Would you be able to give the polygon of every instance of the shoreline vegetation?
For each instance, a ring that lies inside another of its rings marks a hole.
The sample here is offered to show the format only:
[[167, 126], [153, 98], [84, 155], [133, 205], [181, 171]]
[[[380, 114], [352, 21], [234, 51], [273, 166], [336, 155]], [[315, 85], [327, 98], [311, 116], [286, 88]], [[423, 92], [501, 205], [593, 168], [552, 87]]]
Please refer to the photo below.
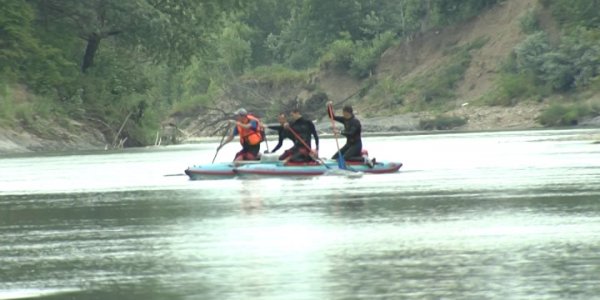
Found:
[[[68, 149], [118, 149], [173, 144], [221, 134], [223, 121], [229, 118], [232, 111], [244, 107], [267, 123], [274, 122], [277, 114], [298, 107], [308, 119], [319, 120], [325, 116], [324, 104], [331, 99], [338, 111], [344, 104], [352, 104], [366, 134], [412, 134], [420, 132], [461, 132], [593, 127], [600, 127], [600, 18], [600, 2], [583, 0], [453, 0], [441, 1], [391, 0], [372, 1], [318, 0], [181, 0], [174, 6], [171, 1], [132, 0], [46, 1], [5, 0], [0, 9], [0, 153], [58, 151]], [[328, 132], [327, 121], [315, 124], [324, 133]]]

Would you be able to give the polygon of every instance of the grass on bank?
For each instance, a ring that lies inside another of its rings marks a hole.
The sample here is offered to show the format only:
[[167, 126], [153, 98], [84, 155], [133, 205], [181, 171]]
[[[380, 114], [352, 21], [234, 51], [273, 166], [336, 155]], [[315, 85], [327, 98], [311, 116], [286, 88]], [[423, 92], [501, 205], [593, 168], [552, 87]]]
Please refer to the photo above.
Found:
[[464, 76], [472, 61], [472, 51], [482, 48], [486, 44], [489, 39], [484, 37], [480, 37], [467, 44], [450, 48], [445, 51], [448, 57], [445, 63], [437, 68], [429, 71], [408, 81], [400, 82], [391, 77], [382, 79], [373, 84], [368, 85], [369, 89], [368, 93], [365, 93], [372, 107], [378, 106], [379, 107], [387, 108], [389, 112], [400, 111], [407, 112], [428, 110], [439, 111], [443, 111], [447, 110], [456, 98], [455, 90], [459, 82], [464, 79]]
[[47, 126], [47, 120], [59, 120], [67, 117], [62, 107], [49, 98], [35, 95], [30, 93], [22, 86], [18, 85], [0, 84], [0, 125], [10, 128], [14, 128], [21, 127], [44, 136], [51, 136], [53, 130]]
[[257, 67], [247, 72], [242, 76], [242, 80], [256, 80], [261, 83], [269, 83], [276, 87], [278, 87], [297, 84], [299, 82], [310, 84], [311, 75], [315, 70], [294, 70], [281, 65], [276, 64], [274, 65]]

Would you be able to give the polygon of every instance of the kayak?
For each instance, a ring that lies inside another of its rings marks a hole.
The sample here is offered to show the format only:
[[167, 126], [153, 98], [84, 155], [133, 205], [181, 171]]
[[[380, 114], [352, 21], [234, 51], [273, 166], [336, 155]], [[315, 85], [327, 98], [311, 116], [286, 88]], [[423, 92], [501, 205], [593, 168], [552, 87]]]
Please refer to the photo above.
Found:
[[[332, 171], [340, 170], [337, 161], [334, 160], [324, 161], [324, 164], [314, 162], [306, 163], [291, 163], [285, 164], [281, 163], [271, 164], [250, 164], [237, 167], [234, 171], [239, 175], [252, 175], [275, 176], [316, 176], [325, 174]], [[350, 172], [362, 172], [368, 174], [378, 174], [398, 172], [402, 165], [401, 163], [387, 162], [377, 162], [371, 167], [361, 162], [354, 163], [346, 161], [346, 170]]]
[[[258, 175], [263, 176], [316, 176], [325, 174], [332, 171], [340, 170], [337, 161], [333, 160], [328, 160], [321, 163], [316, 162], [300, 163], [284, 163], [280, 161], [268, 162], [252, 161], [221, 163], [205, 165], [197, 165], [189, 167], [185, 172], [192, 180], [203, 179], [230, 178], [236, 176]], [[393, 173], [398, 171], [402, 167], [402, 163], [392, 162], [377, 162], [371, 167], [361, 162], [354, 162], [346, 161], [347, 166], [346, 170], [350, 172], [360, 172], [368, 174], [376, 174]]]
[[229, 162], [210, 164], [196, 165], [188, 167], [189, 168], [185, 170], [185, 174], [189, 176], [191, 180], [206, 179], [229, 178], [236, 176], [235, 170], [238, 166], [242, 166], [247, 163], [261, 163], [257, 161], [258, 162], [235, 162], [237, 163]]
[[256, 161], [245, 161], [227, 162], [212, 164], [196, 165], [189, 167], [185, 172], [192, 180], [205, 179], [230, 178], [237, 175], [236, 168], [248, 164], [274, 164], [279, 162], [278, 158], [279, 154], [262, 154], [260, 160]]

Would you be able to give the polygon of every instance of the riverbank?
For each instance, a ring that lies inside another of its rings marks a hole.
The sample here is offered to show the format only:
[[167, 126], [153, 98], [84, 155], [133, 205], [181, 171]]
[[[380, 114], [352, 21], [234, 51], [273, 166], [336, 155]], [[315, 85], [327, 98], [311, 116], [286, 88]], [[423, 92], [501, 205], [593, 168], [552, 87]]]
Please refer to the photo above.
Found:
[[46, 124], [47, 133], [41, 134], [37, 134], [29, 131], [23, 128], [12, 128], [0, 127], [0, 155], [5, 154], [36, 152], [62, 151], [73, 150], [93, 150], [104, 149], [107, 144], [105, 139], [100, 131], [80, 123], [72, 121], [69, 128], [65, 128], [56, 124]]
[[[538, 104], [520, 104], [513, 107], [489, 107], [465, 105], [447, 114], [468, 120], [465, 125], [447, 131], [425, 131], [420, 128], [421, 120], [431, 117], [431, 113], [424, 112], [418, 113], [411, 113], [394, 116], [380, 117], [365, 117], [358, 113], [356, 117], [361, 120], [364, 136], [415, 134], [423, 134], [439, 132], [468, 132], [491, 131], [505, 131], [543, 129], [543, 127], [534, 120], [545, 106]], [[71, 127], [67, 129], [56, 124], [47, 124], [51, 130], [43, 136], [29, 132], [24, 129], [0, 128], [0, 154], [78, 150], [99, 150], [106, 149], [108, 143], [100, 131], [77, 122], [71, 122]], [[316, 121], [316, 127], [320, 134], [326, 135], [331, 133], [331, 124], [327, 118]], [[574, 128], [600, 128], [600, 117], [587, 120]], [[187, 137], [182, 143], [193, 143], [207, 140], [212, 138], [202, 135]], [[578, 139], [600, 142], [600, 133], [581, 135]]]

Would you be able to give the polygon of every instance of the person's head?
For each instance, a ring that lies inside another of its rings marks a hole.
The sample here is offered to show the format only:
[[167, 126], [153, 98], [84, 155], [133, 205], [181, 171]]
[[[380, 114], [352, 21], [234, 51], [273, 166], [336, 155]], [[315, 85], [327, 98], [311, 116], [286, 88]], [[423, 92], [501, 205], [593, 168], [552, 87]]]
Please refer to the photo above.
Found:
[[302, 117], [302, 116], [299, 109], [295, 108], [296, 109], [292, 109], [290, 113], [290, 116], [294, 121]]
[[286, 114], [283, 112], [278, 115], [277, 120], [281, 125], [285, 124], [287, 121]]
[[235, 117], [237, 121], [242, 121], [248, 118], [247, 117], [248, 112], [243, 108], [239, 108], [235, 113]]
[[343, 111], [343, 116], [345, 119], [349, 119], [353, 117], [353, 110], [352, 106], [348, 105], [345, 105], [343, 108], [342, 113]]

